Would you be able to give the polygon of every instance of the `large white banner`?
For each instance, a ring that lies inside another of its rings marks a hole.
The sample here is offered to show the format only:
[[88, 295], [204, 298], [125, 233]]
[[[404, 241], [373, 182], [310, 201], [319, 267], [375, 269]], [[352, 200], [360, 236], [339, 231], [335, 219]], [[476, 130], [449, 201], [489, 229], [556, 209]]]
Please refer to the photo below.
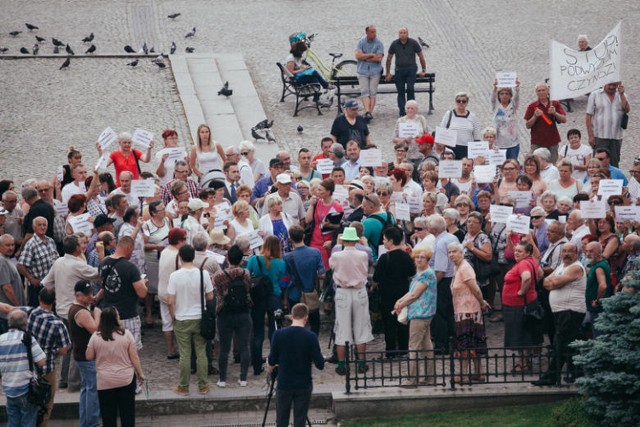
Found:
[[598, 89], [608, 83], [621, 81], [622, 50], [621, 33], [621, 23], [620, 21], [610, 33], [596, 46], [592, 50], [584, 51], [575, 50], [553, 40], [550, 45], [550, 93], [551, 99], [558, 100], [572, 98], [583, 95]]

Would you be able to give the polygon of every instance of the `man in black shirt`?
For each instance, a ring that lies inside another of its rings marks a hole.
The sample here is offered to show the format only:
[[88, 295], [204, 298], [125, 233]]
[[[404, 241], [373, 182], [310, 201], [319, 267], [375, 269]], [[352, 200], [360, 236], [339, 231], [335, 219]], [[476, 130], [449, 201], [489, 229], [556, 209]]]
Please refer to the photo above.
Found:
[[340, 144], [346, 149], [347, 142], [351, 140], [357, 141], [361, 149], [371, 144], [370, 132], [364, 118], [358, 115], [360, 106], [357, 100], [349, 99], [344, 104], [344, 114], [337, 116], [332, 125], [330, 134], [334, 141]]
[[[393, 56], [396, 55], [395, 66], [395, 74], [393, 77], [397, 90], [397, 99], [400, 115], [401, 117], [405, 115], [405, 107], [406, 101], [415, 99], [414, 88], [416, 76], [424, 77], [426, 70], [426, 61], [420, 44], [414, 39], [408, 37], [408, 31], [406, 27], [399, 30], [399, 38], [391, 43], [388, 53], [386, 64], [386, 80], [391, 82], [391, 64]], [[419, 57], [421, 65], [421, 72], [417, 73], [416, 55]]]

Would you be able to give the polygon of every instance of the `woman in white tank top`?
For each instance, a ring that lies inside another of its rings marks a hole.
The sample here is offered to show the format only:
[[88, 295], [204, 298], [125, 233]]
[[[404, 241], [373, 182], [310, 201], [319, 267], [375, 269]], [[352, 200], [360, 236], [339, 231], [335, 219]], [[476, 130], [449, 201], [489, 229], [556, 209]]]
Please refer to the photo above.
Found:
[[226, 157], [223, 149], [221, 145], [212, 140], [211, 133], [209, 126], [203, 124], [199, 126], [197, 131], [198, 139], [197, 145], [192, 149], [189, 160], [190, 167], [200, 180], [207, 172], [216, 169], [222, 171]]
[[249, 219], [251, 207], [245, 200], [239, 200], [234, 204], [232, 208], [233, 220], [230, 221], [228, 226], [227, 235], [231, 240], [232, 244], [235, 240], [238, 235], [254, 231], [253, 222]]

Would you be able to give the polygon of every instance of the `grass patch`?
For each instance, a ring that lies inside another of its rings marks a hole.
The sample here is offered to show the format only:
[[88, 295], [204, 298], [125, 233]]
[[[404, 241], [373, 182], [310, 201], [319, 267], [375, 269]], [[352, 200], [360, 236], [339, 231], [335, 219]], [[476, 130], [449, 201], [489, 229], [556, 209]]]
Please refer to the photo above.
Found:
[[346, 420], [340, 424], [345, 427], [416, 427], [420, 426], [437, 427], [476, 427], [489, 424], [493, 427], [507, 426], [536, 427], [554, 425], [552, 411], [560, 404], [554, 403], [548, 404], [506, 407], [502, 408], [448, 412], [434, 413], [422, 415], [395, 417], [382, 417], [362, 419]]

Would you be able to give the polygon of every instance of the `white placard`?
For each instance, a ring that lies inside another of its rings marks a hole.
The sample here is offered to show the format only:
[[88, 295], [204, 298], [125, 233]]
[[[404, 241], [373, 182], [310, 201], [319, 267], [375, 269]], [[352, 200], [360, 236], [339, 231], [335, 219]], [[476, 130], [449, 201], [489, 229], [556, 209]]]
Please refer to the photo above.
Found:
[[606, 214], [606, 200], [590, 200], [588, 201], [580, 201], [580, 209], [582, 218], [587, 219], [593, 218], [594, 219], [605, 218]]
[[335, 187], [334, 192], [332, 196], [335, 199], [341, 202], [347, 200], [348, 200], [348, 191], [344, 186], [338, 185], [336, 186]]
[[153, 197], [155, 193], [155, 181], [153, 178], [147, 179], [131, 180], [131, 188], [130, 195], [133, 197]]
[[636, 177], [631, 177], [628, 182], [627, 188], [630, 196], [631, 196], [633, 202], [635, 203], [638, 197], [639, 199], [640, 197], [640, 183], [634, 178]]
[[515, 215], [513, 214], [508, 217], [507, 222], [507, 229], [509, 229], [515, 233], [528, 234], [530, 230], [530, 217], [523, 215]]
[[56, 170], [56, 174], [58, 182], [62, 182], [64, 178], [63, 167], [62, 165], [59, 165]]
[[54, 199], [54, 210], [56, 215], [65, 217], [67, 216], [69, 212], [68, 205], [67, 203], [64, 203], [56, 199]]
[[495, 223], [502, 223], [506, 224], [509, 218], [513, 213], [513, 207], [509, 206], [490, 205], [490, 213], [491, 221]]
[[516, 72], [496, 72], [497, 88], [509, 88], [516, 87], [516, 81], [517, 77]]
[[361, 150], [359, 160], [361, 166], [372, 167], [382, 166], [382, 155], [381, 150], [377, 149], [367, 149], [365, 150]]
[[619, 179], [600, 179], [599, 186], [597, 195], [601, 196], [605, 199], [608, 199], [609, 196], [622, 195], [623, 180]]
[[640, 206], [633, 205], [629, 206], [615, 206], [616, 220], [619, 221], [629, 220], [632, 221], [640, 221]]
[[495, 177], [496, 173], [496, 166], [490, 165], [476, 165], [473, 169], [473, 173], [476, 183], [482, 183], [484, 184], [488, 183], [492, 183]]
[[567, 215], [559, 215], [558, 217], [558, 221], [563, 224], [566, 224], [567, 220]]
[[462, 160], [441, 160], [438, 166], [438, 178], [458, 178], [462, 177]]
[[413, 214], [419, 214], [421, 213], [423, 208], [422, 197], [420, 196], [407, 196], [407, 203], [409, 204], [410, 208], [410, 213]]
[[488, 160], [490, 165], [498, 166], [502, 166], [502, 165], [506, 159], [506, 151], [508, 150], [499, 149], [489, 150]]
[[258, 233], [258, 231], [253, 231], [246, 234], [249, 236], [250, 242], [250, 249], [254, 249], [260, 247], [265, 242], [262, 238]]
[[186, 156], [186, 151], [184, 147], [173, 147], [169, 148], [166, 148], [160, 151], [158, 154], [161, 158], [164, 154], [168, 154], [167, 161], [176, 160], [184, 160]]
[[108, 163], [109, 157], [105, 152], [98, 160], [95, 166], [94, 170], [98, 171], [104, 169], [106, 169]]
[[481, 156], [488, 160], [489, 156], [489, 146], [487, 141], [470, 141], [468, 144], [468, 159], [474, 159]]
[[206, 254], [206, 255], [211, 258], [215, 260], [214, 261], [220, 265], [223, 265], [226, 259], [224, 255], [208, 250], [207, 249]]
[[116, 141], [118, 137], [115, 131], [110, 127], [106, 127], [100, 135], [98, 139], [98, 143], [103, 151]]
[[316, 170], [321, 174], [330, 174], [334, 168], [334, 164], [332, 160], [330, 159], [318, 159], [316, 162]]
[[516, 208], [526, 208], [530, 206], [530, 202], [533, 197], [533, 191], [511, 191], [507, 194], [513, 199]]
[[180, 217], [178, 217], [173, 219], [173, 226], [176, 228], [182, 228], [182, 221]]
[[417, 123], [408, 122], [404, 123], [398, 123], [398, 136], [401, 138], [414, 138], [421, 132], [421, 126]]
[[85, 213], [81, 215], [68, 218], [68, 221], [72, 228], [75, 234], [81, 232], [90, 235], [93, 229], [93, 225], [89, 220], [90, 216], [91, 217], [90, 213]]
[[132, 136], [132, 141], [133, 143], [146, 149], [148, 148], [151, 141], [153, 140], [154, 134], [141, 128], [137, 128], [134, 132]]
[[397, 192], [393, 191], [390, 197], [390, 202], [396, 202], [396, 203], [400, 202], [404, 202], [404, 194], [401, 192]]
[[436, 131], [435, 142], [441, 144], [452, 147], [456, 147], [457, 137], [457, 131], [441, 127], [436, 127]]
[[397, 220], [411, 221], [410, 220], [410, 208], [409, 204], [402, 202], [396, 202], [395, 205], [395, 216]]
[[214, 222], [214, 228], [216, 228], [226, 230], [228, 225], [224, 224], [224, 222], [228, 220], [228, 217], [225, 212], [220, 212], [216, 214]]

